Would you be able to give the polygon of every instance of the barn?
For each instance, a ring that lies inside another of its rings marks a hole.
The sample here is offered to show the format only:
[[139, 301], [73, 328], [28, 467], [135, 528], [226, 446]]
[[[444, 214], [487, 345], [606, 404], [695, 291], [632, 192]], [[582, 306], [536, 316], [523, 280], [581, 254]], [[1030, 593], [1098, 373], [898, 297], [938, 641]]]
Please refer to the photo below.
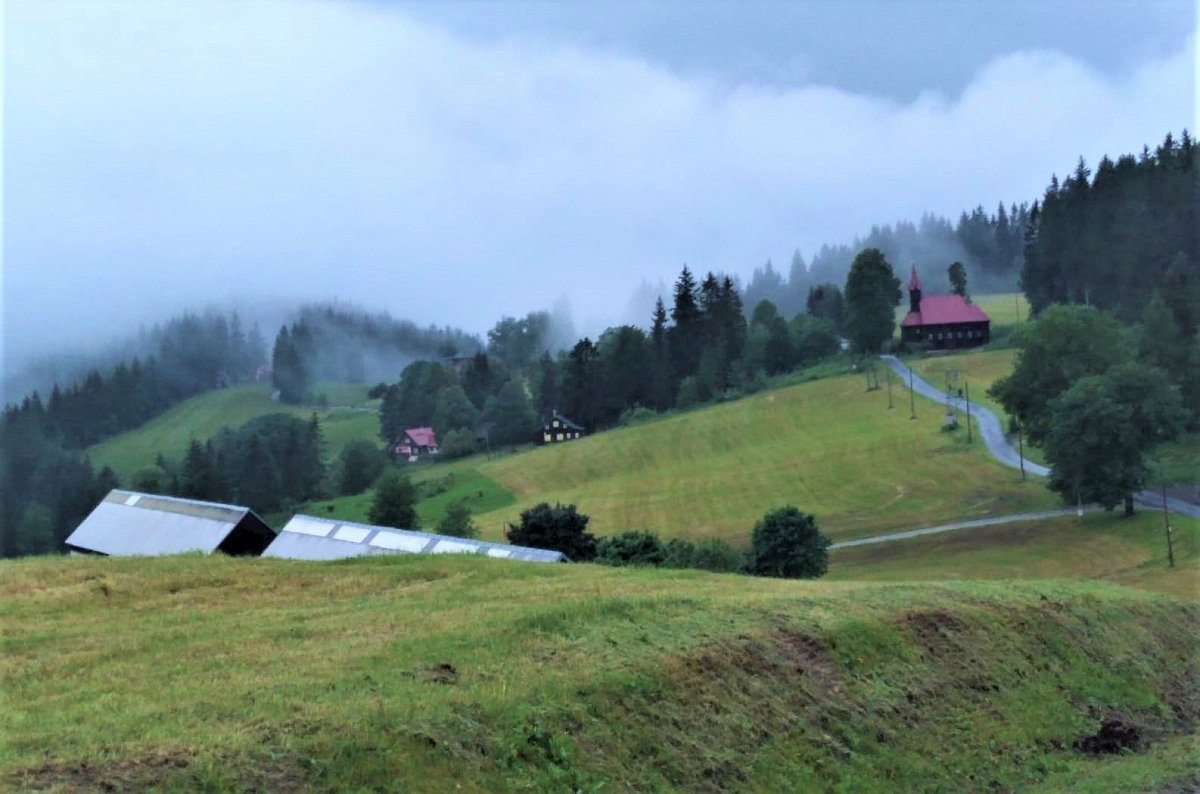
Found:
[[114, 556], [161, 555], [198, 551], [206, 553], [220, 552], [237, 556], [258, 556], [271, 542], [276, 534], [250, 508], [113, 489], [65, 540], [66, 547], [73, 552]]
[[302, 515], [292, 517], [261, 556], [268, 557], [308, 560], [329, 560], [368, 555], [401, 553], [430, 554], [464, 553], [485, 555], [489, 557], [536, 562], [563, 562], [568, 560], [561, 552], [474, 540]]
[[987, 343], [990, 338], [990, 318], [978, 306], [969, 303], [958, 294], [922, 296], [919, 278], [914, 265], [912, 270], [909, 287], [910, 301], [910, 311], [901, 323], [901, 343], [907, 346], [917, 344], [936, 349], [951, 349], [980, 346]]

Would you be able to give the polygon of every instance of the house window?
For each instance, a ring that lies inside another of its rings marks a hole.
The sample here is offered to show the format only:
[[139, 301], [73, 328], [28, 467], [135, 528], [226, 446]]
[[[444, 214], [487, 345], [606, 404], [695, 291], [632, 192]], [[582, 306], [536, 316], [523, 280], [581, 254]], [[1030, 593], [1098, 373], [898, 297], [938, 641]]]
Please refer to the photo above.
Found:
[[554, 420], [556, 421], [553, 421], [552, 426], [557, 429], [560, 425], [558, 420]]
[[562, 441], [563, 439], [563, 435], [560, 431], [560, 433], [557, 433], [556, 440], [558, 441]]
[[549, 433], [544, 433], [544, 442], [550, 442], [551, 440], [551, 434]]

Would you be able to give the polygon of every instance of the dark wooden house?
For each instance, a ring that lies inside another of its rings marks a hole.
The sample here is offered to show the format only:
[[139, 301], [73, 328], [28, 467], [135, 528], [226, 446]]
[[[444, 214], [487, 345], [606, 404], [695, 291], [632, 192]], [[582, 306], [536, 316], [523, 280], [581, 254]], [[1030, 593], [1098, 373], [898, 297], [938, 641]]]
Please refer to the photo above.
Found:
[[912, 270], [909, 287], [910, 299], [910, 311], [901, 323], [901, 342], [906, 345], [922, 344], [935, 349], [952, 349], [978, 346], [987, 343], [990, 337], [990, 319], [978, 306], [966, 302], [964, 298], [958, 294], [922, 296], [919, 279], [914, 266]]
[[549, 422], [543, 425], [539, 432], [538, 439], [540, 444], [556, 443], [581, 438], [585, 433], [585, 428], [554, 411]]

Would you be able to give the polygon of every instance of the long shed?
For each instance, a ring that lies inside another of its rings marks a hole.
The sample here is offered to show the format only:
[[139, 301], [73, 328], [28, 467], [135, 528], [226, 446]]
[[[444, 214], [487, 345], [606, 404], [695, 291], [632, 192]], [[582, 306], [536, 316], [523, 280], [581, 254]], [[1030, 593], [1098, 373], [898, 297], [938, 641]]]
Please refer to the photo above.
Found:
[[249, 508], [245, 507], [141, 493], [116, 489], [110, 492], [71, 534], [64, 542], [68, 549], [75, 552], [116, 556], [177, 554], [190, 551], [217, 552], [240, 556], [256, 556], [262, 553], [276, 536], [272, 529]]
[[287, 523], [261, 556], [268, 557], [309, 560], [329, 560], [374, 554], [417, 553], [434, 554], [457, 553], [481, 554], [489, 557], [537, 562], [563, 562], [568, 560], [561, 552], [468, 539], [401, 529], [396, 529], [297, 514]]

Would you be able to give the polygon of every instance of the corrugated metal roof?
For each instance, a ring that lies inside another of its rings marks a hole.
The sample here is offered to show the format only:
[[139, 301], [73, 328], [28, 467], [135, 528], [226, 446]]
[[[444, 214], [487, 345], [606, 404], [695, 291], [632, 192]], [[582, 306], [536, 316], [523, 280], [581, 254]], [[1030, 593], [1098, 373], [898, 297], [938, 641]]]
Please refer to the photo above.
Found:
[[296, 515], [281, 531], [261, 556], [295, 559], [326, 560], [382, 553], [472, 553], [485, 554], [490, 557], [543, 562], [558, 562], [568, 560], [561, 552], [488, 542], [407, 530], [395, 529], [302, 515]]
[[215, 552], [237, 531], [241, 534], [262, 537], [261, 543], [241, 538], [235, 545], [251, 554], [264, 546], [272, 531], [250, 508], [113, 489], [64, 542], [73, 550], [116, 556], [173, 554], [192, 551]]

